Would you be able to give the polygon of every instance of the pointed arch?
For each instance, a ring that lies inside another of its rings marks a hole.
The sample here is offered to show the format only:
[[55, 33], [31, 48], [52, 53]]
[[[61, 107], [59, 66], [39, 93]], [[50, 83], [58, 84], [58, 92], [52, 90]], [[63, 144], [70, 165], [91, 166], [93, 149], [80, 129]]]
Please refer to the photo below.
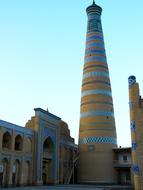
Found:
[[53, 167], [54, 151], [54, 144], [51, 137], [50, 136], [46, 138], [43, 143], [43, 155], [42, 170], [42, 174], [43, 184], [46, 184], [53, 183]]
[[17, 135], [15, 138], [15, 150], [20, 151], [22, 151], [23, 143], [23, 137], [22, 139], [21, 135]]
[[12, 140], [12, 136], [11, 135], [8, 131], [3, 134], [2, 143], [2, 148], [7, 149], [11, 149]]
[[30, 183], [30, 162], [28, 159], [25, 163], [24, 172], [25, 173], [24, 182], [25, 185], [29, 185]]
[[3, 168], [2, 177], [2, 186], [6, 186], [8, 184], [9, 170], [9, 162], [7, 158], [4, 158], [2, 161]]
[[12, 182], [13, 186], [17, 186], [20, 185], [20, 174], [21, 170], [20, 172], [21, 164], [20, 162], [17, 158], [13, 164], [12, 171]]
[[47, 137], [43, 143], [43, 152], [47, 152], [52, 153], [54, 148], [54, 144], [51, 138], [52, 137]]

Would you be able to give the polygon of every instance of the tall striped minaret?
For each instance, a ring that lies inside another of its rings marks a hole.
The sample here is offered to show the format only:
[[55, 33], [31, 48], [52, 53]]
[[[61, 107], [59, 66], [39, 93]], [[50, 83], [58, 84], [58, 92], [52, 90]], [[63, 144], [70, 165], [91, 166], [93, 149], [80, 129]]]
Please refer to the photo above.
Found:
[[86, 9], [87, 14], [88, 18], [88, 23], [86, 41], [86, 46], [84, 64], [82, 86], [81, 101], [80, 118], [79, 141], [79, 156], [78, 179], [78, 183], [112, 183], [116, 182], [114, 170], [113, 165], [113, 160], [112, 149], [116, 147], [116, 132], [115, 125], [113, 104], [112, 97], [110, 80], [105, 50], [104, 43], [102, 27], [101, 22], [101, 16], [102, 8], [95, 4], [94, 0], [93, 4]]

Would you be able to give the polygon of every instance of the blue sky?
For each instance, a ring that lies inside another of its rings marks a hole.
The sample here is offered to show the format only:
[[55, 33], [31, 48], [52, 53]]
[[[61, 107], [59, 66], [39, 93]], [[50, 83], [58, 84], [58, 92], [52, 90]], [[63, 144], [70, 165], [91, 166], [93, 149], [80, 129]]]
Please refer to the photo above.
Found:
[[[24, 126], [26, 122], [34, 113], [33, 108], [38, 107], [45, 109], [48, 107], [49, 111], [59, 116], [69, 124], [72, 136], [78, 139], [80, 104], [81, 85], [83, 62], [85, 46], [85, 40], [87, 20], [85, 9], [93, 1], [87, 0], [74, 0], [70, 1], [64, 0], [59, 1], [41, 0], [0, 0], [0, 66], [1, 70], [0, 77], [1, 84], [0, 113], [0, 119], [12, 122]], [[142, 72], [143, 52], [143, 13], [142, 9], [143, 5], [143, 1], [139, 0], [136, 2], [132, 0], [99, 0], [95, 2], [103, 8], [102, 21], [107, 56], [111, 80], [118, 138], [119, 145], [126, 146], [130, 145], [129, 109], [128, 106], [128, 76], [134, 74], [140, 84], [141, 93], [143, 94], [143, 76]]]

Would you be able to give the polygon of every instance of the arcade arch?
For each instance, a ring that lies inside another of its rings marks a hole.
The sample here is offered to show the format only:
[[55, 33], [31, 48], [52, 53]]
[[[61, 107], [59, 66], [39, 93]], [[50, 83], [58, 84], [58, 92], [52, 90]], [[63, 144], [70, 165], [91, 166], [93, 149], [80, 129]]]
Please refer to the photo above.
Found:
[[20, 151], [22, 151], [23, 141], [23, 137], [22, 139], [21, 135], [17, 135], [15, 138], [15, 150]]
[[52, 137], [47, 137], [43, 143], [43, 155], [42, 170], [42, 174], [43, 184], [46, 184], [53, 183], [53, 179], [52, 178], [53, 174], [52, 170], [53, 166], [54, 148], [54, 144], [51, 138]]
[[1, 163], [0, 168], [0, 187], [5, 186], [6, 186], [8, 182], [9, 173], [8, 169], [9, 171], [9, 162], [7, 158], [4, 158]]
[[21, 166], [20, 167], [21, 164], [19, 160], [17, 158], [13, 164], [12, 169], [12, 182], [13, 186], [17, 186], [20, 185], [20, 172], [21, 174], [20, 170]]
[[29, 185], [30, 183], [30, 161], [26, 161], [24, 164], [24, 183], [25, 185]]
[[12, 137], [10, 133], [9, 132], [5, 132], [3, 135], [2, 142], [2, 148], [7, 149], [11, 149], [11, 146], [12, 142], [11, 144], [12, 140]]

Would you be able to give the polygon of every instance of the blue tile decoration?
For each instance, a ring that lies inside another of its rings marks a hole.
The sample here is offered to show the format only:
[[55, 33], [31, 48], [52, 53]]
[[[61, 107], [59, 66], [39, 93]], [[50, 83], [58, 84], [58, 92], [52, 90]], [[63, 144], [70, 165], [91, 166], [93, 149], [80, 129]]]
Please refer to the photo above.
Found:
[[106, 63], [107, 61], [106, 57], [98, 56], [93, 55], [88, 57], [87, 57], [84, 59], [86, 64], [86, 62], [91, 62], [96, 61]]
[[128, 79], [129, 87], [136, 83], [136, 77], [134, 76], [130, 76]]
[[109, 73], [107, 72], [102, 71], [98, 72], [100, 71], [96, 72], [93, 71], [83, 74], [83, 79], [89, 78], [92, 77], [104, 77], [109, 78]]
[[8, 133], [12, 135], [13, 130], [5, 127], [6, 126], [0, 126], [1, 127], [3, 128], [3, 134], [7, 132], [10, 132]]
[[15, 133], [16, 135], [20, 135], [22, 138], [24, 136], [24, 132], [23, 132], [16, 130]]
[[84, 66], [84, 71], [87, 69], [92, 68], [96, 68], [94, 69], [98, 68], [102, 68], [108, 70], [108, 67], [104, 64], [105, 65], [101, 64], [103, 65], [99, 64], [95, 64], [95, 62], [93, 66], [93, 64], [86, 66]]
[[85, 55], [87, 55], [93, 53], [97, 53], [105, 55], [105, 50], [104, 49], [100, 50], [102, 49], [98, 50], [97, 49], [91, 50], [93, 49], [89, 50], [91, 49], [85, 51]]
[[100, 16], [94, 13], [88, 13], [88, 18], [91, 19], [99, 19], [100, 21]]
[[14, 129], [17, 133], [23, 134], [25, 134], [29, 135], [34, 136], [34, 131], [29, 128], [23, 127], [9, 122], [2, 120], [0, 120], [0, 127], [2, 127], [9, 131], [10, 132], [11, 130], [11, 133]]
[[132, 144], [132, 150], [136, 150], [137, 148], [137, 143], [133, 141]]
[[101, 43], [95, 42], [97, 43], [94, 42], [86, 45], [86, 49], [93, 47], [97, 48], [97, 47], [105, 49], [104, 44], [100, 42]]
[[110, 111], [104, 111], [100, 110], [102, 111], [93, 111], [85, 112], [81, 112], [80, 117], [81, 118], [91, 117], [94, 116], [109, 116], [114, 117], [114, 113]]
[[89, 144], [94, 143], [92, 144], [97, 143], [104, 143], [109, 144], [107, 143], [112, 144], [117, 144], [117, 142], [116, 138], [108, 137], [87, 137], [85, 138], [79, 139], [79, 144]]
[[134, 132], [135, 132], [135, 122], [133, 120], [130, 125], [131, 131]]
[[91, 40], [99, 40], [103, 41], [103, 36], [100, 36], [94, 35], [86, 38], [87, 42]]
[[56, 165], [56, 159], [57, 161], [56, 154], [57, 149], [56, 146], [56, 131], [49, 128], [45, 127], [42, 135], [43, 136], [43, 140], [46, 140], [46, 138], [50, 137], [52, 141], [54, 147], [53, 150], [54, 148], [53, 155], [53, 159], [52, 170], [52, 174], [51, 174], [54, 179], [54, 176], [56, 172], [57, 169], [55, 163]]
[[98, 18], [100, 18], [99, 16], [96, 20], [95, 17], [93, 18], [92, 19], [90, 15], [90, 17], [87, 17], [91, 19], [88, 20], [88, 25], [87, 32], [91, 32], [96, 31], [94, 32], [98, 31], [96, 32], [102, 32], [102, 28], [100, 19]]
[[133, 170], [134, 174], [138, 175], [139, 173], [139, 166], [136, 164], [133, 165]]
[[105, 85], [110, 87], [110, 82], [103, 81], [99, 80], [91, 80], [93, 81], [83, 82], [82, 85], [83, 86], [90, 84], [96, 84]]
[[46, 115], [44, 116], [49, 116], [54, 119], [57, 120], [61, 120], [61, 118], [51, 113], [40, 108], [36, 108], [34, 109], [37, 115], [37, 116], [41, 116]]
[[95, 89], [96, 90], [92, 89], [94, 90], [88, 90], [82, 91], [81, 97], [87, 96], [90, 95], [98, 95], [98, 94], [107, 96], [111, 97], [112, 96], [111, 91], [107, 90]]
[[44, 139], [43, 137], [44, 140], [49, 137], [52, 139], [53, 144], [57, 143], [56, 142], [56, 135], [55, 131], [46, 127], [44, 129], [43, 135]]

